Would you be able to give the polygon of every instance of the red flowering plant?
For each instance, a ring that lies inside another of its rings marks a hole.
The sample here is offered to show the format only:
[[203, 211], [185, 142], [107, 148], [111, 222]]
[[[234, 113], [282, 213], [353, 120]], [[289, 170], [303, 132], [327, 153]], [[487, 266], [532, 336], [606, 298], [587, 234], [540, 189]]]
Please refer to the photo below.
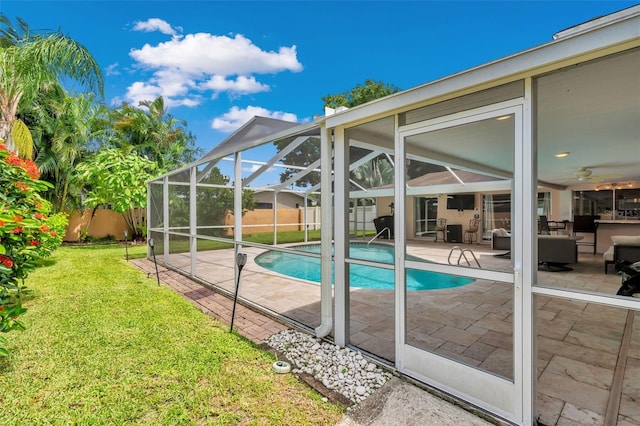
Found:
[[[22, 299], [28, 291], [24, 283], [25, 278], [35, 269], [41, 259], [51, 254], [62, 242], [62, 231], [66, 225], [66, 218], [61, 219], [59, 215], [49, 217], [50, 203], [43, 199], [38, 193], [52, 187], [49, 183], [38, 180], [39, 174], [36, 164], [30, 160], [21, 159], [4, 145], [4, 141], [0, 138], [0, 333], [24, 329], [24, 325], [18, 319], [27, 311], [22, 305]], [[0, 335], [0, 356], [6, 356], [8, 353], [5, 347], [7, 340]]]

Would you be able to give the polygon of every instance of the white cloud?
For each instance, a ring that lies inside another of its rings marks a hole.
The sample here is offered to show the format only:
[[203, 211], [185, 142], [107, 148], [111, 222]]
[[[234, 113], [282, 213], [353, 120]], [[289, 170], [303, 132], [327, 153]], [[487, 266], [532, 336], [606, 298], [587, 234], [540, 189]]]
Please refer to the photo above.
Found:
[[[146, 91], [163, 96], [167, 105], [198, 105], [204, 95], [214, 99], [221, 93], [227, 93], [232, 97], [270, 91], [270, 86], [257, 80], [255, 74], [272, 74], [286, 71], [297, 72], [302, 70], [302, 65], [297, 59], [296, 46], [281, 47], [276, 51], [262, 50], [249, 39], [241, 35], [230, 36], [219, 36], [206, 33], [196, 33], [174, 38], [156, 45], [146, 44], [141, 49], [132, 49], [128, 55], [136, 61], [135, 66], [152, 72], [152, 76], [145, 82], [137, 82], [128, 89], [127, 99], [133, 101], [135, 95], [140, 93], [143, 86]], [[153, 28], [159, 29], [162, 23], [166, 24], [166, 28], [171, 28], [169, 24], [160, 20], [150, 19], [144, 23], [136, 22], [136, 29], [149, 31]], [[170, 35], [176, 34], [164, 32]]]
[[219, 117], [215, 118], [212, 122], [211, 127], [216, 130], [227, 133], [233, 132], [255, 116], [260, 116], [294, 122], [298, 122], [296, 114], [277, 111], [270, 111], [262, 107], [248, 106], [247, 108], [241, 109], [237, 107], [233, 107], [226, 113]]
[[117, 96], [111, 99], [113, 100], [110, 101], [110, 105], [115, 107], [119, 107], [122, 105], [123, 101], [123, 100], [121, 97]]
[[119, 64], [116, 62], [106, 67], [105, 72], [105, 76], [119, 75], [121, 74], [119, 70], [118, 69]]
[[158, 18], [151, 18], [146, 21], [138, 21], [134, 23], [133, 30], [135, 31], [148, 32], [152, 32], [157, 31], [165, 34], [174, 36], [178, 35], [176, 29], [181, 31], [182, 29], [178, 26], [175, 30], [170, 24], [163, 20]]
[[247, 75], [255, 73], [273, 73], [287, 70], [295, 72], [302, 70], [302, 66], [297, 59], [296, 46], [288, 47], [281, 47], [278, 52], [272, 51], [263, 51], [242, 35], [237, 35], [232, 38], [225, 36], [218, 36], [206, 33], [187, 34], [182, 39], [175, 39], [153, 46], [146, 44], [140, 49], [133, 49], [129, 55], [143, 66], [151, 68], [175, 68], [192, 75]]
[[143, 82], [136, 82], [128, 87], [125, 97], [128, 102], [135, 106], [137, 106], [140, 101], [147, 100], [153, 100], [157, 98], [160, 94], [160, 90], [158, 86], [150, 85]]
[[254, 164], [247, 167], [243, 167], [242, 169], [243, 171], [248, 173], [252, 173], [260, 169], [261, 165], [255, 164]]
[[130, 104], [137, 107], [141, 101], [149, 100], [151, 101], [155, 99], [159, 96], [163, 96], [166, 107], [179, 106], [195, 107], [201, 103], [201, 99], [196, 96], [185, 97], [187, 96], [172, 97], [172, 94], [176, 93], [176, 86], [164, 85], [165, 86], [150, 84], [143, 82], [136, 82], [128, 87], [125, 97]]
[[220, 75], [214, 75], [207, 81], [198, 86], [203, 89], [209, 89], [216, 93], [227, 91], [237, 94], [249, 94], [270, 91], [270, 86], [257, 82], [254, 77], [238, 76], [236, 79], [232, 80]]

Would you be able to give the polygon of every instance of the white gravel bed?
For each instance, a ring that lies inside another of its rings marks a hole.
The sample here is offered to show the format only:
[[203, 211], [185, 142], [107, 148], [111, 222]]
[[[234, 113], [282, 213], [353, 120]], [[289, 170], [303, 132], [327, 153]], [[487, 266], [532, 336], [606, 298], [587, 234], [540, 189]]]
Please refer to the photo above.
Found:
[[286, 356], [293, 364], [292, 373], [307, 373], [322, 382], [324, 386], [343, 395], [354, 403], [360, 403], [391, 378], [391, 374], [385, 372], [375, 364], [368, 361], [361, 353], [322, 341], [305, 333], [289, 329], [273, 335], [266, 339], [266, 343]]

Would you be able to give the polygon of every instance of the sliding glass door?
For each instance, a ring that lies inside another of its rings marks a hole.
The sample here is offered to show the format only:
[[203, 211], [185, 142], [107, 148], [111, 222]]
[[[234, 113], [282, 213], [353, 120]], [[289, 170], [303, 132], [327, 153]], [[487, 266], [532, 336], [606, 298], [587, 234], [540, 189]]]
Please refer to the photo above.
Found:
[[438, 209], [438, 199], [434, 197], [415, 197], [415, 237], [435, 237], [436, 224]]

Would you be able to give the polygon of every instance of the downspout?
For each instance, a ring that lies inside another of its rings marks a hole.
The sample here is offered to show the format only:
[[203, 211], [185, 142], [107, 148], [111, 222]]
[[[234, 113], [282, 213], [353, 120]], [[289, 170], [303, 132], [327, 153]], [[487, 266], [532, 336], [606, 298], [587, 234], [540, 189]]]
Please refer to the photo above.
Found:
[[332, 232], [333, 228], [332, 217], [332, 163], [331, 159], [332, 153], [330, 131], [326, 129], [325, 125], [323, 122], [320, 126], [321, 130], [320, 134], [321, 156], [321, 215], [322, 219], [321, 232], [321, 323], [315, 330], [318, 339], [329, 335], [333, 328], [332, 305], [332, 284], [331, 280], [332, 252]]

